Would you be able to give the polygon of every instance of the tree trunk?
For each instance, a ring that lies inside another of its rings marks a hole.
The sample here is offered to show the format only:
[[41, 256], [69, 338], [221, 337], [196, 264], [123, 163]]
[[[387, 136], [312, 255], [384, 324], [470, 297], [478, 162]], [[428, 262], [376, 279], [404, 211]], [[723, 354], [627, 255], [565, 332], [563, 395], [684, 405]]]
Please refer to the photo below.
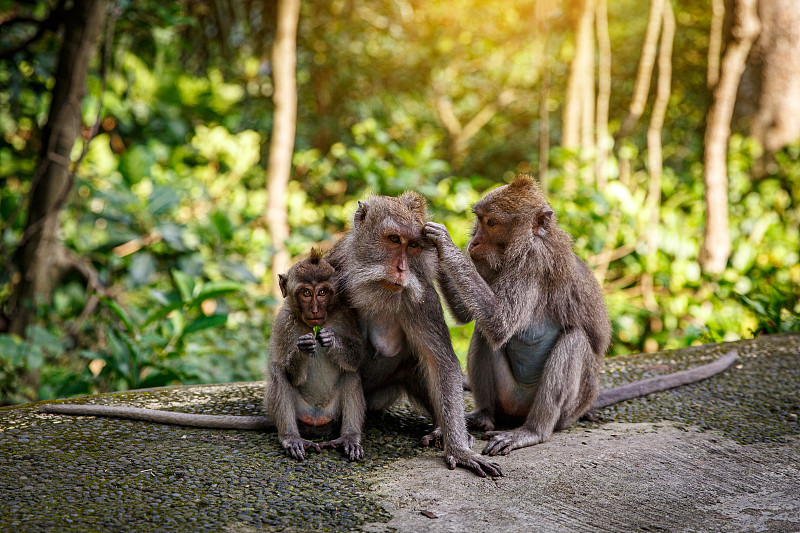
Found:
[[731, 33], [732, 37], [725, 50], [721, 64], [720, 77], [714, 92], [711, 106], [708, 113], [705, 137], [704, 167], [706, 222], [703, 242], [699, 255], [700, 264], [708, 273], [721, 273], [726, 267], [731, 248], [728, 224], [728, 203], [727, 152], [732, 115], [738, 87], [745, 67], [745, 63], [753, 42], [760, 32], [760, 24], [757, 12], [757, 0], [735, 0], [733, 8], [734, 23]]
[[543, 48], [544, 52], [541, 59], [541, 82], [539, 94], [539, 182], [542, 189], [546, 194], [548, 190], [550, 136], [549, 111], [548, 103], [550, 92], [551, 76], [550, 51], [550, 37], [549, 30], [545, 29], [543, 36]]
[[758, 3], [758, 15], [761, 25], [761, 31], [750, 52], [740, 85], [734, 117], [748, 119], [750, 132], [762, 145], [767, 156], [796, 140], [800, 135], [800, 3], [796, 0], [774, 0]]
[[609, 104], [611, 85], [611, 53], [607, 11], [607, 0], [598, 0], [596, 10], [596, 29], [598, 45], [598, 85], [596, 111], [596, 140], [597, 152], [595, 164], [596, 181], [598, 189], [604, 189], [607, 183], [606, 164], [610, 151], [613, 147], [613, 142], [608, 133]]
[[[584, 118], [589, 111], [586, 104], [587, 86], [591, 86], [592, 94], [594, 90], [593, 54], [594, 56], [593, 35], [594, 0], [584, 0], [577, 23], [575, 33], [575, 52], [570, 64], [570, 69], [562, 118], [563, 126], [561, 144], [564, 148], [575, 149], [579, 148], [582, 142], [586, 142], [586, 125]], [[593, 122], [594, 117], [592, 112], [591, 118]]]
[[652, 74], [655, 62], [660, 27], [662, 23], [664, 0], [651, 0], [650, 12], [641, 55], [634, 86], [633, 95], [628, 114], [624, 120], [617, 135], [618, 139], [629, 136], [643, 113], [649, 92]]
[[647, 133], [649, 183], [646, 210], [649, 216], [645, 237], [647, 253], [646, 258], [646, 272], [642, 279], [642, 292], [646, 307], [654, 311], [657, 307], [653, 289], [652, 274], [657, 268], [656, 262], [658, 247], [658, 231], [660, 219], [661, 189], [663, 168], [662, 149], [662, 130], [671, 91], [673, 41], [675, 32], [675, 19], [670, 0], [665, 0], [662, 11], [662, 19], [661, 42], [658, 57], [658, 74], [656, 92], [651, 118]]
[[707, 62], [707, 84], [709, 89], [713, 91], [719, 79], [719, 64], [722, 47], [723, 37], [723, 24], [725, 12], [725, 4], [724, 0], [711, 0], [712, 12], [712, 18], [710, 26], [709, 44]]
[[107, 14], [107, 0], [75, 0], [71, 8], [64, 13], [64, 37], [56, 71], [51, 103], [47, 123], [43, 129], [41, 161], [31, 185], [29, 206], [23, 239], [16, 255], [16, 261], [21, 275], [10, 299], [9, 332], [23, 336], [34, 315], [36, 302], [49, 302], [61, 272], [58, 259], [63, 256], [59, 232], [59, 212], [71, 188], [70, 154], [81, 127], [81, 103], [86, 90], [86, 82], [90, 61], [93, 54]]
[[281, 296], [277, 275], [287, 272], [291, 258], [286, 245], [289, 234], [286, 197], [287, 187], [290, 175], [296, 128], [297, 102], [296, 75], [296, 41], [300, 4], [299, 0], [279, 0], [278, 5], [278, 15], [277, 30], [272, 52], [274, 114], [267, 173], [267, 184], [268, 200], [265, 217], [274, 250], [272, 261], [272, 292], [279, 300]]

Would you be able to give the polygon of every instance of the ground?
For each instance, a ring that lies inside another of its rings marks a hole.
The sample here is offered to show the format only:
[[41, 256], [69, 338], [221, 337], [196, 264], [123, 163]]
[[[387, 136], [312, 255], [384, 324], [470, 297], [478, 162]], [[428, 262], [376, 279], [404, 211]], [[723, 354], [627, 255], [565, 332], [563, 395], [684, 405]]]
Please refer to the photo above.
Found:
[[[703, 382], [602, 409], [599, 422], [584, 422], [554, 436], [551, 441], [498, 459], [506, 476], [495, 480], [480, 479], [463, 470], [447, 471], [439, 451], [418, 448], [418, 438], [431, 428], [430, 421], [401, 404], [388, 413], [369, 417], [364, 438], [366, 459], [350, 464], [333, 450], [311, 455], [301, 464], [286, 457], [273, 434], [184, 428], [131, 421], [40, 414], [35, 404], [0, 409], [0, 525], [13, 531], [253, 531], [257, 530], [478, 531], [652, 531], [800, 531], [800, 335], [786, 335], [608, 360], [602, 379], [605, 387], [702, 364], [731, 349], [739, 350], [739, 361], [725, 373]], [[84, 402], [133, 405], [214, 414], [259, 414], [263, 382], [134, 392], [81, 398]], [[476, 451], [486, 443], [477, 439]]]

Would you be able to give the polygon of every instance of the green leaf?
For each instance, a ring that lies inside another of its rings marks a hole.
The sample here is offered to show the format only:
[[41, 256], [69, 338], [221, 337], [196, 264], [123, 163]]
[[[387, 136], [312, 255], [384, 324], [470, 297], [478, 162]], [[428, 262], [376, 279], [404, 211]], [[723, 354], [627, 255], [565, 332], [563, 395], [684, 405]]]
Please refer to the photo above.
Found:
[[189, 323], [183, 330], [183, 335], [194, 332], [223, 325], [227, 322], [227, 314], [215, 314], [210, 316], [203, 316]]
[[215, 281], [204, 284], [202, 288], [194, 299], [192, 303], [200, 303], [205, 300], [219, 297], [224, 295], [241, 291], [244, 289], [243, 285], [230, 281]]
[[195, 282], [193, 278], [187, 274], [174, 268], [171, 273], [176, 286], [184, 302], [188, 302], [191, 300], [195, 285]]
[[143, 327], [155, 322], [159, 321], [174, 311], [183, 308], [185, 302], [181, 301], [177, 301], [160, 307], [151, 312], [145, 319], [142, 325]]
[[157, 371], [151, 373], [138, 383], [138, 388], [145, 388], [165, 386], [175, 381], [180, 381], [181, 377], [174, 370], [167, 368], [162, 368]]
[[129, 315], [125, 312], [119, 304], [113, 300], [102, 296], [98, 296], [99, 299], [121, 320], [126, 327], [130, 333], [135, 334], [136, 332], [133, 322]]

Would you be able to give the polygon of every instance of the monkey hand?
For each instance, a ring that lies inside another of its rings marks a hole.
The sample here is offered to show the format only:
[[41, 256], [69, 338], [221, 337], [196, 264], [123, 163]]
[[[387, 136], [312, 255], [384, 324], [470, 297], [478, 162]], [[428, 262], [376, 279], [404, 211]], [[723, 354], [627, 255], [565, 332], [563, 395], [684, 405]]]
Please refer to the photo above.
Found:
[[511, 451], [515, 449], [526, 447], [541, 443], [544, 439], [536, 432], [523, 427], [520, 427], [512, 430], [500, 431], [489, 431], [485, 433], [484, 437], [490, 439], [482, 454], [491, 456], [500, 455], [506, 455]]
[[491, 416], [483, 410], [476, 410], [466, 414], [466, 421], [468, 428], [475, 429], [482, 431], [489, 431], [494, 430], [494, 423]]
[[450, 448], [445, 452], [446, 456], [445, 460], [449, 469], [455, 469], [457, 465], [468, 469], [480, 477], [487, 477], [487, 475], [493, 477], [503, 476], [502, 470], [498, 464], [488, 460], [468, 448]]
[[297, 341], [297, 346], [300, 351], [307, 354], [313, 354], [316, 350], [316, 342], [315, 337], [313, 332], [300, 336]]
[[[443, 435], [441, 427], [437, 426], [432, 432], [422, 437], [420, 444], [422, 446], [432, 446], [434, 447], [443, 448]], [[471, 447], [474, 443], [474, 437], [470, 434], [468, 434], [468, 445]]]
[[304, 439], [298, 435], [282, 436], [280, 439], [282, 445], [287, 452], [289, 456], [299, 461], [305, 460], [305, 450], [309, 448], [314, 449], [318, 454], [321, 450], [320, 444]]
[[342, 434], [339, 438], [321, 443], [320, 445], [323, 449], [327, 447], [334, 448], [341, 448], [344, 455], [351, 461], [356, 461], [362, 459], [364, 456], [363, 448], [360, 442], [360, 436], [352, 434]]
[[440, 252], [445, 248], [457, 248], [453, 242], [445, 226], [441, 224], [433, 222], [427, 222], [424, 227], [423, 232], [426, 238], [438, 248]]
[[334, 344], [335, 336], [334, 331], [329, 328], [323, 328], [318, 332], [317, 337], [320, 343], [324, 347], [330, 347]]

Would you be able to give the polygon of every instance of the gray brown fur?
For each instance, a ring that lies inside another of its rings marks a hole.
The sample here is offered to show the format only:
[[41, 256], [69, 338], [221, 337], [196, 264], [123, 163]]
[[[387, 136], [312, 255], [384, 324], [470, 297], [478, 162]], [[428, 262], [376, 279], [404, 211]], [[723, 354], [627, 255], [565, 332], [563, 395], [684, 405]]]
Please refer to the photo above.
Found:
[[[438, 248], [440, 265], [438, 277], [443, 294], [455, 317], [462, 322], [476, 320], [468, 357], [468, 373], [477, 408], [467, 419], [473, 426], [488, 431], [489, 442], [483, 453], [493, 455], [546, 441], [555, 430], [566, 428], [590, 408], [598, 393], [600, 364], [610, 344], [611, 328], [601, 290], [588, 267], [572, 252], [572, 238], [558, 226], [552, 209], [534, 181], [526, 177], [518, 177], [514, 182], [488, 193], [473, 209], [477, 216], [475, 233], [469, 247], [479, 258], [473, 262], [453, 244], [444, 226], [428, 223], [424, 232]], [[502, 371], [502, 351], [509, 341], [530, 327], [547, 327], [557, 328], [557, 339], [548, 356], [538, 383], [527, 387], [514, 380], [511, 371]], [[520, 425], [508, 431], [492, 431], [498, 422]]]
[[[299, 460], [304, 459], [306, 449], [310, 447], [316, 450], [325, 445], [340, 447], [350, 460], [363, 458], [361, 439], [365, 407], [358, 369], [364, 356], [364, 347], [354, 312], [338, 299], [337, 281], [333, 267], [315, 250], [308, 259], [293, 266], [280, 281], [285, 300], [274, 322], [271, 338], [267, 388], [265, 393], [264, 408], [276, 425], [280, 442], [290, 455]], [[324, 326], [316, 336], [312, 327], [304, 321], [303, 309], [297, 295], [298, 289], [312, 283], [322, 284], [330, 290], [331, 297], [328, 301]], [[312, 435], [331, 431], [336, 424], [341, 426], [340, 438], [321, 444], [314, 443], [302, 437], [301, 433]]]
[[449, 468], [466, 467], [481, 476], [502, 474], [499, 466], [472, 451], [465, 423], [461, 373], [433, 280], [436, 273], [437, 250], [424, 242], [422, 231], [427, 215], [426, 201], [419, 194], [408, 192], [397, 198], [376, 197], [360, 205], [354, 217], [353, 227], [329, 252], [327, 259], [339, 272], [345, 295], [350, 305], [357, 311], [359, 323], [368, 349], [368, 356], [360, 367], [367, 407], [373, 410], [385, 409], [405, 393], [413, 402], [426, 409], [441, 426], [446, 464]]
[[[303, 459], [306, 448], [341, 447], [348, 458], [354, 460], [364, 457], [360, 441], [364, 416], [364, 403], [358, 369], [365, 352], [354, 313], [336, 298], [336, 283], [335, 272], [318, 251], [313, 251], [309, 258], [295, 265], [281, 280], [287, 297], [273, 325], [268, 385], [265, 395], [265, 409], [270, 416], [207, 415], [131, 407], [82, 404], [47, 404], [40, 407], [42, 413], [113, 417], [200, 428], [252, 430], [278, 430], [281, 443], [292, 457]], [[325, 325], [316, 340], [311, 328], [303, 323], [300, 310], [292, 291], [296, 283], [323, 282], [329, 283], [333, 297], [329, 303]], [[301, 437], [297, 417], [306, 414], [302, 409], [320, 404], [333, 421], [321, 427], [303, 426], [304, 432], [316, 436], [330, 433], [337, 425], [341, 424], [341, 436], [337, 439], [322, 443], [313, 443]], [[308, 352], [300, 352], [297, 341], [312, 332], [311, 344], [315, 348]], [[320, 350], [315, 349], [319, 340]]]

